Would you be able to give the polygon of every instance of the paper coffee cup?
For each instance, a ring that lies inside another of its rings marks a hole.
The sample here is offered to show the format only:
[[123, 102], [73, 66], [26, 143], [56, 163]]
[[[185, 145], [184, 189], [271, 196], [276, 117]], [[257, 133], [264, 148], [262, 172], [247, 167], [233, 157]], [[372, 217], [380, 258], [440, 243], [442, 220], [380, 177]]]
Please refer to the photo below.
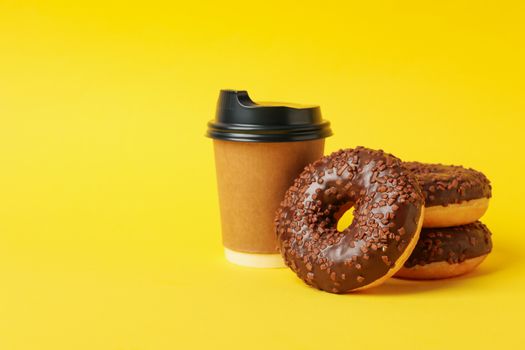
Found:
[[324, 149], [324, 138], [331, 135], [329, 123], [322, 120], [319, 107], [315, 106], [303, 106], [278, 103], [254, 103], [245, 91], [222, 90], [217, 105], [216, 119], [208, 124], [208, 136], [214, 139], [214, 148], [221, 218], [222, 238], [226, 258], [236, 264], [255, 267], [280, 267], [285, 266], [278, 250], [277, 237], [274, 230], [275, 213], [286, 191], [306, 165], [322, 157]]

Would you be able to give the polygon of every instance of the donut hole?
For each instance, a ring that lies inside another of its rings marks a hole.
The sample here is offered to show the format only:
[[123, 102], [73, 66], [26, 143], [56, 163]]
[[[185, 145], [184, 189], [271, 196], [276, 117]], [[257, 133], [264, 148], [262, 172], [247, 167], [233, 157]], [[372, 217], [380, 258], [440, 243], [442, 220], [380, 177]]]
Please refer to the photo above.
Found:
[[340, 232], [344, 231], [347, 227], [349, 227], [352, 222], [354, 218], [354, 217], [353, 213], [354, 209], [352, 202], [341, 207], [341, 208], [335, 215], [335, 217], [338, 221], [337, 222], [337, 230]]

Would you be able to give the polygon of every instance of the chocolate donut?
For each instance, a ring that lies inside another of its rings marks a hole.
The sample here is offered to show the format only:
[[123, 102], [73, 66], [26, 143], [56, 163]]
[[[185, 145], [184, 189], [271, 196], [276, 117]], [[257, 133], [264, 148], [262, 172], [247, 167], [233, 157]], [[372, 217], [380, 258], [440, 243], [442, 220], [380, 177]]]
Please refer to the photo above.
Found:
[[[307, 284], [322, 290], [334, 293], [344, 293], [373, 286], [381, 283], [397, 271], [409, 256], [417, 241], [422, 223], [424, 199], [415, 177], [398, 158], [384, 152], [359, 147], [355, 149], [340, 150], [324, 157], [305, 168], [286, 193], [276, 215], [276, 230], [281, 252], [286, 264]], [[347, 209], [353, 206], [354, 219], [350, 226], [341, 232], [337, 230], [337, 221]]]
[[425, 214], [423, 227], [446, 227], [463, 225], [477, 221], [486, 212], [491, 194], [491, 184], [485, 175], [478, 171], [457, 166], [437, 164], [427, 164], [416, 162], [405, 162], [405, 164], [416, 176], [423, 192], [425, 199]]
[[452, 277], [466, 273], [472, 270], [483, 261], [492, 248], [491, 233], [485, 225], [478, 221], [477, 222], [461, 226], [445, 228], [426, 228], [422, 229], [418, 243], [409, 258], [401, 269], [396, 273], [396, 277], [412, 279], [436, 279]]

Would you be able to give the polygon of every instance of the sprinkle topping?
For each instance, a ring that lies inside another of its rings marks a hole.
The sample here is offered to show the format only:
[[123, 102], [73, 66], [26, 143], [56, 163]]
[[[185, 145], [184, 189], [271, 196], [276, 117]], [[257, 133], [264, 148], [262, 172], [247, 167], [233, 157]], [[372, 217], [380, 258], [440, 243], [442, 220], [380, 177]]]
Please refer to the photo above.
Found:
[[444, 206], [474, 199], [491, 197], [491, 186], [489, 181], [485, 175], [480, 172], [470, 168], [469, 169], [459, 166], [436, 164], [428, 164], [416, 162], [405, 162], [404, 164], [415, 174], [423, 192], [425, 199], [425, 203], [426, 207], [443, 205]]
[[[282, 254], [287, 265], [308, 284], [320, 289], [335, 293], [345, 293], [367, 285], [387, 274], [406, 250], [409, 242], [417, 236], [417, 226], [421, 217], [424, 200], [416, 179], [397, 157], [382, 152], [360, 147], [355, 149], [339, 150], [307, 166], [287, 192], [277, 212], [276, 221], [276, 230]], [[342, 231], [337, 231], [337, 222], [347, 209], [353, 206], [353, 223]]]
[[486, 226], [479, 221], [470, 224], [445, 228], [426, 228], [422, 229], [419, 240], [411, 255], [404, 265], [407, 269], [418, 265], [422, 266], [434, 262], [446, 261], [450, 264], [460, 263], [467, 259], [478, 257], [489, 253], [492, 248], [491, 233]]

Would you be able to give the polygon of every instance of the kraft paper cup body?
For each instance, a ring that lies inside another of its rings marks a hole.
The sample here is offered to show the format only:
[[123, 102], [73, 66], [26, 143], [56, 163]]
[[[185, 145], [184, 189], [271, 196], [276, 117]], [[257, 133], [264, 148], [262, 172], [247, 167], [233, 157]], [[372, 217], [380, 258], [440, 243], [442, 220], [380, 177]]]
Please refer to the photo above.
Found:
[[221, 218], [222, 238], [223, 244], [226, 249], [229, 260], [241, 260], [242, 265], [258, 265], [255, 261], [251, 264], [249, 260], [262, 260], [263, 265], [282, 265], [282, 257], [255, 256], [251, 259], [243, 254], [234, 254], [235, 252], [253, 254], [279, 254], [276, 234], [274, 230], [274, 220], [276, 211], [287, 190], [306, 165], [322, 157], [324, 149], [324, 139], [296, 142], [261, 143], [214, 140], [214, 147]]
[[276, 102], [254, 102], [244, 90], [221, 90], [217, 104], [215, 119], [208, 123], [207, 137], [213, 138], [221, 218], [222, 238], [226, 258], [236, 264], [254, 267], [284, 267], [283, 260], [278, 251], [277, 237], [274, 231], [274, 222], [276, 211], [287, 190], [306, 165], [322, 157], [324, 149], [324, 138], [331, 135], [330, 123], [322, 118], [320, 107]]

